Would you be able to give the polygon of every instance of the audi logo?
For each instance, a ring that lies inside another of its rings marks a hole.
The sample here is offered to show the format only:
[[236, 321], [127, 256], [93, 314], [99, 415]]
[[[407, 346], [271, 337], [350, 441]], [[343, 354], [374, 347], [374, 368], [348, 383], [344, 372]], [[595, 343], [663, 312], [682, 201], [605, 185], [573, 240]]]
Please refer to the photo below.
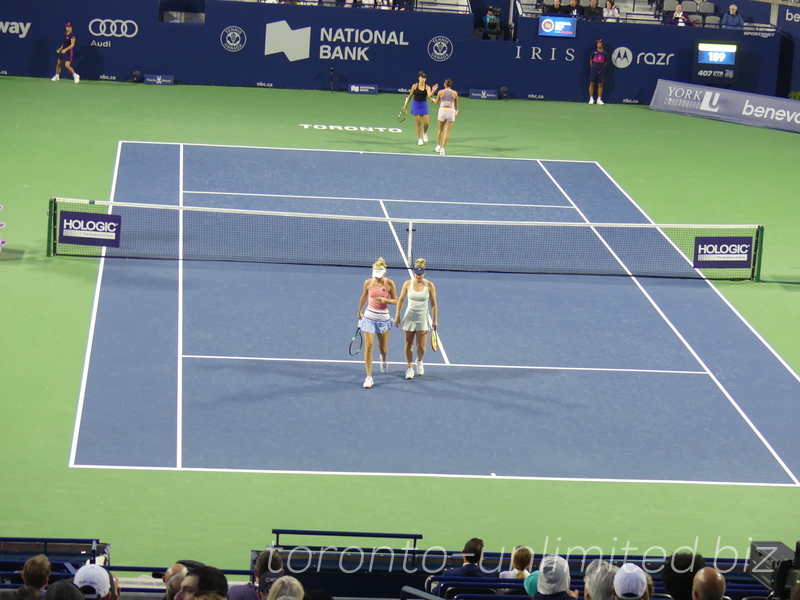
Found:
[[138, 31], [138, 26], [135, 21], [127, 20], [95, 19], [89, 23], [89, 31], [92, 36], [115, 37], [124, 37], [131, 38], [137, 35]]

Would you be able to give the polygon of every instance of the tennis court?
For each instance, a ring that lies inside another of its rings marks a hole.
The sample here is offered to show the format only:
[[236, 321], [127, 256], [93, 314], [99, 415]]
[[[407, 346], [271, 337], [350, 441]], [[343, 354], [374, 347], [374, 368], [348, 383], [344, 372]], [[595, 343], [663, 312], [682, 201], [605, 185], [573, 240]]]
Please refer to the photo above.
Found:
[[[235, 262], [105, 259], [100, 270], [70, 465], [82, 467], [326, 473], [399, 474], [796, 485], [800, 460], [791, 425], [800, 418], [800, 381], [705, 280], [614, 277], [583, 275], [435, 271], [434, 246], [417, 248], [414, 255], [429, 258], [429, 277], [439, 289], [441, 353], [427, 352], [425, 376], [405, 381], [401, 334], [392, 333], [389, 374], [377, 374], [373, 390], [362, 390], [363, 362], [345, 351], [355, 325], [358, 296], [372, 260], [383, 254], [390, 265], [388, 276], [400, 284], [406, 277], [402, 243], [387, 225], [365, 267]], [[119, 145], [112, 195], [113, 201], [364, 217], [611, 223], [649, 223], [646, 216], [597, 163], [499, 159], [124, 142]], [[677, 250], [666, 244], [623, 255], [622, 265], [648, 261], [648, 252], [691, 271]], [[437, 241], [455, 256], [481, 261], [481, 241], [451, 235]], [[596, 238], [568, 255], [567, 265], [606, 251]], [[264, 440], [276, 448], [295, 448], [294, 452], [257, 452], [249, 440]], [[206, 242], [212, 250], [219, 232], [209, 228]]]

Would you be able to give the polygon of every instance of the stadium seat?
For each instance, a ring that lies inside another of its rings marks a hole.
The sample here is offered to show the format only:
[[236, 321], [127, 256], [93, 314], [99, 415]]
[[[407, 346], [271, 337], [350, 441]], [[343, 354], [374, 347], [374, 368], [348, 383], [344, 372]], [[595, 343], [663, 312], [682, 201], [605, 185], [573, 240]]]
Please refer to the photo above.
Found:
[[707, 14], [709, 15], [705, 15], [705, 26], [709, 27], [713, 27], [717, 28], [721, 22], [721, 17], [718, 15]]
[[688, 13], [692, 13], [697, 12], [698, 7], [697, 3], [693, 0], [684, 0], [682, 4], [684, 12]]
[[696, 14], [692, 14], [688, 16], [690, 22], [696, 26], [703, 26], [703, 19], [702, 15]]
[[714, 2], [706, 1], [702, 1], [698, 3], [697, 12], [706, 14], [715, 13], [716, 11], [716, 6]]
[[469, 587], [465, 586], [463, 587], [452, 587], [447, 589], [445, 593], [445, 600], [451, 600], [458, 595], [470, 594], [479, 595], [488, 595], [495, 594], [494, 590], [488, 588], [474, 587]]
[[678, 4], [678, 0], [664, 0], [663, 5], [663, 12], [674, 12]]

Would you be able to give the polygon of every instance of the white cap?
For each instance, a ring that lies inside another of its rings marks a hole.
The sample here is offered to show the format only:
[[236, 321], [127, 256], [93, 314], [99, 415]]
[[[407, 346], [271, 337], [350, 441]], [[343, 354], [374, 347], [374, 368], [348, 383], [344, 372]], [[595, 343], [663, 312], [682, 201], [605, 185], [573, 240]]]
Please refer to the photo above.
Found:
[[101, 566], [94, 564], [89, 564], [81, 567], [76, 573], [73, 580], [73, 584], [80, 589], [84, 596], [88, 600], [93, 600], [105, 598], [109, 594], [110, 588], [110, 578], [108, 572]]
[[625, 563], [620, 568], [613, 580], [613, 587], [615, 595], [620, 599], [629, 600], [637, 600], [645, 595], [648, 585], [646, 576], [643, 570], [639, 567], [631, 563]]

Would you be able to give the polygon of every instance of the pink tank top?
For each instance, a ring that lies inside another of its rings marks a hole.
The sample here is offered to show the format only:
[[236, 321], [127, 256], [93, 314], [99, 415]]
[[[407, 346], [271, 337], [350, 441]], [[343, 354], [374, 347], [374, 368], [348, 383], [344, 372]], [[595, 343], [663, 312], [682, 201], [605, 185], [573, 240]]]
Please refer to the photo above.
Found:
[[388, 289], [385, 287], [380, 287], [370, 286], [368, 289], [368, 307], [365, 312], [364, 316], [373, 320], [380, 321], [390, 320], [390, 315], [387, 303], [379, 302], [375, 299], [379, 297], [388, 298]]

